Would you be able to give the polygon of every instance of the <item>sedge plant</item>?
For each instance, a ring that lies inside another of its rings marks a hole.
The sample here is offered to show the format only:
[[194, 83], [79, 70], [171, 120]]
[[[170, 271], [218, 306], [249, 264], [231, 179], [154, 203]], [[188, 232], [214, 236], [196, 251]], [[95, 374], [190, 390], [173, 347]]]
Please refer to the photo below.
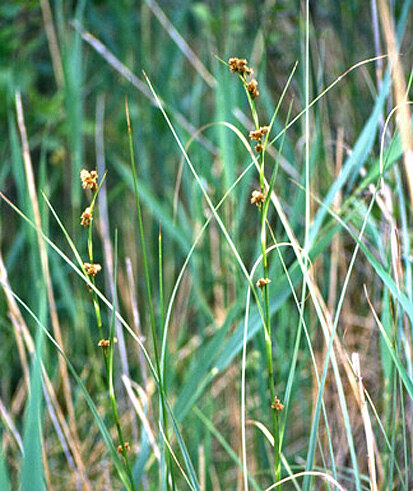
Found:
[[[124, 461], [125, 469], [129, 479], [127, 486], [128, 490], [134, 491], [135, 488], [131, 465], [128, 455], [130, 448], [129, 442], [125, 440], [123, 433], [118, 410], [114, 384], [113, 370], [114, 366], [114, 354], [113, 350], [116, 339], [114, 335], [115, 317], [115, 304], [112, 312], [112, 316], [109, 337], [104, 336], [99, 300], [95, 289], [90, 289], [93, 301], [94, 310], [100, 339], [97, 346], [102, 349], [103, 359], [106, 373], [107, 387], [110, 399], [113, 419], [115, 424], [119, 440], [119, 444], [117, 448], [118, 453], [122, 454]], [[80, 177], [83, 189], [93, 194], [90, 204], [85, 209], [81, 215], [80, 220], [81, 225], [87, 229], [88, 237], [87, 241], [88, 257], [88, 262], [83, 263], [83, 271], [88, 277], [93, 286], [96, 287], [95, 278], [102, 268], [100, 264], [94, 262], [93, 239], [93, 224], [96, 202], [99, 190], [103, 183], [105, 176], [98, 185], [98, 174], [95, 170], [90, 171], [83, 169], [80, 173]], [[116, 293], [117, 234], [115, 237], [115, 255], [114, 282], [115, 286], [114, 290]]]
[[271, 192], [274, 186], [277, 172], [277, 164], [274, 167], [268, 191], [265, 187], [265, 155], [269, 134], [277, 112], [276, 110], [269, 126], [261, 126], [255, 100], [259, 97], [258, 83], [255, 77], [248, 81], [248, 77], [253, 75], [253, 69], [248, 67], [247, 60], [233, 57], [228, 62], [231, 72], [238, 74], [245, 90], [255, 127], [249, 134], [251, 140], [255, 142], [255, 150], [258, 155], [257, 159], [259, 164], [259, 189], [252, 191], [250, 203], [256, 205], [259, 213], [260, 233], [260, 246], [261, 250], [263, 275], [255, 284], [261, 290], [263, 299], [263, 328], [265, 341], [268, 387], [270, 396], [269, 407], [271, 411], [271, 417], [274, 442], [274, 473], [276, 482], [281, 479], [280, 436], [280, 413], [284, 407], [277, 395], [272, 351], [272, 336], [270, 306], [270, 295], [269, 290], [271, 281], [269, 277], [267, 227], [267, 219], [269, 208]]

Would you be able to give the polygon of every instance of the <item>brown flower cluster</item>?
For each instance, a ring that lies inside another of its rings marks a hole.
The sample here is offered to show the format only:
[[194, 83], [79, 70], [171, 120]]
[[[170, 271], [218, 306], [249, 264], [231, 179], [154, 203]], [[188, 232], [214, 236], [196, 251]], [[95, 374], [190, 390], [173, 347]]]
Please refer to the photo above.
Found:
[[98, 343], [98, 347], [108, 348], [110, 345], [110, 339], [101, 339]]
[[[130, 446], [129, 442], [125, 442], [124, 444], [124, 448], [126, 452], [129, 452], [130, 450]], [[121, 454], [122, 452], [123, 454], [123, 448], [121, 444], [117, 446], [117, 452]]]
[[259, 190], [253, 190], [251, 196], [251, 201], [250, 199], [251, 204], [256, 204], [259, 208], [263, 202], [264, 202], [265, 198], [264, 194]]
[[271, 408], [276, 410], [277, 412], [281, 412], [284, 408], [284, 406], [278, 398], [279, 397], [275, 397], [274, 400], [275, 401], [271, 404]]
[[267, 278], [261, 278], [257, 281], [256, 285], [258, 288], [263, 289], [267, 284], [271, 283], [271, 280]]
[[232, 73], [238, 73], [243, 76], [246, 75], [251, 75], [254, 73], [252, 68], [248, 67], [247, 65], [248, 63], [246, 59], [242, 59], [234, 57], [233, 57], [228, 60], [228, 61], [230, 68], [230, 69]]
[[258, 141], [261, 141], [264, 135], [269, 132], [269, 128], [268, 126], [265, 126], [261, 127], [259, 129], [250, 131], [249, 135], [251, 139]]
[[[98, 347], [102, 348], [104, 355], [107, 356], [109, 352], [109, 348], [111, 343], [111, 340], [109, 339], [100, 339], [98, 343]], [[115, 336], [113, 339], [113, 344], [117, 343], [117, 339]]]
[[259, 95], [258, 87], [258, 83], [256, 79], [254, 77], [247, 85], [247, 89], [250, 94], [252, 98], [252, 99], [256, 99]]
[[[110, 345], [110, 339], [101, 339], [98, 343], [98, 347], [108, 348]], [[117, 339], [115, 336], [112, 341], [116, 344], [117, 343]]]
[[81, 220], [81, 225], [84, 227], [88, 227], [91, 222], [93, 218], [92, 209], [91, 207], [87, 207], [82, 214], [80, 218]]
[[99, 273], [100, 272], [102, 268], [100, 264], [94, 263], [90, 263], [86, 262], [82, 264], [87, 274], [91, 276], [91, 277], [95, 277], [97, 273]]
[[89, 171], [83, 168], [80, 172], [80, 178], [82, 185], [83, 189], [90, 189], [94, 192], [96, 192], [98, 188], [97, 179], [98, 179], [98, 175], [96, 171]]

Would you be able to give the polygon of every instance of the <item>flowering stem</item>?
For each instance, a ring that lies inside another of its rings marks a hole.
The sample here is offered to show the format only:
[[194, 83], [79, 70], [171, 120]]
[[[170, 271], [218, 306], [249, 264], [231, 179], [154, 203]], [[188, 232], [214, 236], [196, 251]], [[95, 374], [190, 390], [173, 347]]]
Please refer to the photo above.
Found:
[[[276, 398], [272, 352], [272, 340], [269, 295], [269, 281], [265, 281], [263, 286], [264, 316], [264, 331], [268, 380], [268, 384], [270, 395], [270, 406]], [[264, 280], [268, 279], [269, 270], [268, 265], [266, 223], [269, 206], [265, 206], [267, 198], [265, 200], [259, 207], [260, 217], [260, 237]], [[279, 481], [281, 477], [280, 445], [279, 424], [279, 418], [278, 411], [271, 407], [272, 419], [272, 425], [274, 440], [274, 470], [275, 480]], [[259, 146], [255, 147], [260, 149], [259, 154], [259, 171], [260, 191], [263, 197], [265, 194], [265, 149], [268, 138], [267, 134], [262, 146], [259, 138]], [[256, 108], [255, 100], [252, 96], [248, 86], [245, 73], [239, 75], [244, 86], [254, 122], [256, 132], [260, 131], [259, 117]]]
[[[263, 286], [264, 308], [264, 330], [266, 350], [268, 381], [271, 404], [275, 399], [274, 374], [272, 352], [272, 338], [271, 327], [269, 293], [269, 285], [268, 283]], [[279, 437], [278, 412], [271, 408], [272, 416], [272, 421], [274, 441], [274, 465], [275, 481], [280, 480], [281, 476]], [[263, 258], [263, 270], [264, 278], [268, 279], [268, 262], [267, 251], [266, 224], [267, 213], [268, 207], [260, 206], [261, 230], [261, 250]], [[264, 195], [264, 148], [260, 156], [261, 163], [260, 170], [260, 181], [261, 191]]]
[[[102, 322], [99, 303], [97, 295], [94, 290], [92, 292], [93, 303], [99, 334], [99, 339], [103, 339]], [[88, 252], [89, 260], [93, 265], [93, 248], [92, 225], [92, 220], [88, 227]], [[96, 286], [94, 277], [90, 275], [90, 279], [93, 285]], [[95, 200], [94, 196], [91, 207], [90, 207], [93, 213], [93, 204]]]
[[116, 231], [115, 236], [114, 259], [115, 257], [114, 272], [114, 288], [112, 317], [111, 322], [109, 351], [108, 355], [105, 359], [107, 371], [109, 394], [111, 401], [112, 410], [118, 434], [119, 441], [125, 462], [126, 469], [131, 483], [131, 491], [135, 490], [132, 471], [128, 455], [128, 449], [126, 445], [121, 427], [119, 415], [117, 407], [116, 396], [114, 386], [113, 374], [114, 344], [115, 337], [114, 336], [115, 330], [116, 310], [117, 270], [118, 242], [117, 229]]
[[[127, 450], [121, 427], [120, 419], [117, 407], [116, 397], [113, 380], [113, 358], [115, 315], [115, 297], [113, 303], [112, 319], [108, 349], [107, 345], [103, 345], [102, 354], [105, 367], [109, 395], [114, 422], [117, 430], [121, 451], [124, 458], [126, 470], [131, 483], [124, 483], [128, 490], [135, 491], [132, 470], [129, 459], [127, 454]], [[90, 220], [87, 226], [88, 232], [88, 237], [87, 246], [90, 265], [94, 267], [93, 242], [93, 230], [92, 228], [94, 207], [99, 190], [105, 177], [104, 175], [100, 185], [93, 193], [92, 200], [88, 210], [90, 216]], [[98, 297], [93, 289], [92, 295], [95, 314], [100, 338], [103, 341], [102, 319]], [[114, 289], [116, 297], [117, 244], [117, 233], [115, 239], [115, 274]], [[94, 274], [88, 274], [91, 282], [94, 287], [96, 284]]]

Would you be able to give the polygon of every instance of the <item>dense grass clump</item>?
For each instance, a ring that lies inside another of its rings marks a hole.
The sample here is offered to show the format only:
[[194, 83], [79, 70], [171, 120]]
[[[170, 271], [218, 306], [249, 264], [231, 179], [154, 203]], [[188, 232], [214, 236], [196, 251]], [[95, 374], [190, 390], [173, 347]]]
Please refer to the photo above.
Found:
[[2, 347], [0, 354], [0, 489], [254, 490], [285, 489], [412, 489], [413, 371], [413, 274], [412, 270], [413, 140], [411, 109], [413, 15], [410, 1], [297, 2], [209, 1], [41, 2], [7, 2], [2, 6], [0, 84], [1, 107], [0, 172], [0, 291]]

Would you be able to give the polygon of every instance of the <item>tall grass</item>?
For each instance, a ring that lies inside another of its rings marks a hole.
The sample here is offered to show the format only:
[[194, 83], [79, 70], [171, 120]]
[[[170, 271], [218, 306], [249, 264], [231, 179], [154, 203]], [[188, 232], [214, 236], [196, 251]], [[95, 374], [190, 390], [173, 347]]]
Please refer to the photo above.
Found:
[[0, 489], [209, 489], [412, 489], [413, 329], [411, 242], [412, 179], [411, 64], [412, 19], [411, 1], [331, 2], [179, 2], [179, 6], [150, 0], [139, 2], [13, 2], [0, 7], [6, 22], [0, 28], [5, 56], [0, 79], [3, 119], [0, 174], [1, 194], [0, 300], [1, 304]]

